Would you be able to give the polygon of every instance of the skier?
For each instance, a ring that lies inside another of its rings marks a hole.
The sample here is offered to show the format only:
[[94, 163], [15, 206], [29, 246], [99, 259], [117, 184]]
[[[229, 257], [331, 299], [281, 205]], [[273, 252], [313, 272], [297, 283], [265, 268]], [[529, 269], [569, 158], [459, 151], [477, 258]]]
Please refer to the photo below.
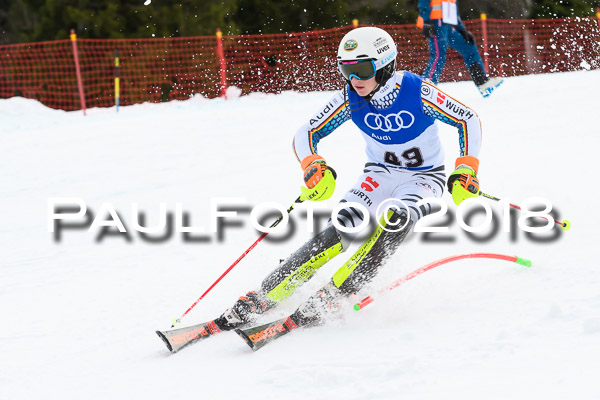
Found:
[[[447, 185], [456, 203], [477, 195], [479, 185], [477, 179], [481, 138], [480, 120], [475, 112], [417, 75], [407, 71], [395, 72], [397, 49], [392, 37], [384, 30], [374, 27], [362, 27], [350, 31], [341, 41], [337, 54], [338, 68], [345, 81], [345, 86], [297, 131], [293, 141], [294, 149], [302, 170], [306, 187], [302, 187], [303, 198], [318, 201], [328, 199], [335, 189], [335, 173], [322, 156], [317, 154], [317, 144], [343, 123], [352, 120], [361, 131], [366, 143], [367, 162], [363, 172], [341, 201], [343, 207], [337, 215], [339, 230], [331, 220], [327, 227], [297, 250], [266, 277], [258, 290], [248, 292], [213, 322], [222, 330], [229, 330], [246, 325], [287, 298], [301, 285], [311, 278], [322, 265], [347, 249], [360, 233], [344, 233], [345, 228], [359, 227], [367, 217], [379, 223], [363, 229], [371, 229], [370, 235], [360, 246], [356, 252], [333, 276], [331, 281], [299, 307], [290, 318], [299, 327], [319, 320], [323, 314], [334, 310], [338, 300], [356, 292], [375, 275], [386, 259], [394, 253], [416, 221], [431, 211], [430, 205], [417, 205], [418, 200], [442, 196], [446, 179], [444, 171], [444, 156], [438, 136], [436, 119], [457, 128], [460, 156], [456, 161], [456, 170], [450, 174]], [[377, 215], [378, 207], [388, 198], [396, 205]]]
[[429, 61], [423, 76], [435, 84], [439, 82], [446, 60], [446, 54], [448, 45], [460, 53], [473, 81], [481, 93], [485, 97], [489, 96], [493, 90], [503, 83], [503, 79], [498, 77], [489, 77], [485, 71], [482, 60], [477, 48], [473, 34], [465, 29], [457, 10], [457, 0], [419, 0], [418, 6], [419, 10], [419, 16], [417, 20], [417, 27], [423, 29], [423, 35], [428, 39], [430, 55]]

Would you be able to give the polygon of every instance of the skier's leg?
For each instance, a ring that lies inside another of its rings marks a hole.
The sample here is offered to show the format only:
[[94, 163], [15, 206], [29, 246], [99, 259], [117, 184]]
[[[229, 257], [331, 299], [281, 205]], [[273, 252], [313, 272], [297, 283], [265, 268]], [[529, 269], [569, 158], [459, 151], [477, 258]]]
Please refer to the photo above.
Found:
[[333, 225], [328, 225], [324, 230], [306, 243], [283, 262], [263, 280], [261, 289], [270, 305], [274, 305], [289, 297], [296, 289], [311, 278], [317, 270], [327, 262], [342, 252], [345, 248], [342, 237]]
[[444, 190], [445, 181], [444, 166], [416, 172], [400, 171], [393, 172], [400, 184], [395, 187], [390, 197], [401, 201], [393, 204], [399, 206], [397, 211], [387, 211], [387, 215], [375, 216], [379, 218], [378, 224], [372, 234], [357, 251], [351, 259], [334, 274], [333, 283], [343, 294], [348, 295], [354, 293], [360, 289], [375, 276], [381, 267], [397, 249], [411, 229], [418, 220], [431, 212], [431, 207], [424, 205], [416, 206], [420, 200], [433, 197], [441, 197]]
[[340, 298], [357, 292], [360, 288], [374, 277], [381, 266], [397, 249], [411, 229], [413, 224], [408, 218], [406, 212], [400, 214], [390, 210], [381, 219], [371, 235], [359, 248], [356, 252], [334, 275], [331, 281], [302, 304], [291, 317], [294, 322], [300, 325], [307, 325], [322, 318], [325, 314], [337, 312], [338, 307], [337, 302]]
[[390, 210], [387, 215], [383, 215], [375, 229], [371, 235], [359, 248], [355, 253], [333, 276], [332, 280], [334, 284], [340, 291], [344, 295], [349, 295], [357, 292], [376, 275], [382, 265], [386, 262], [388, 258], [394, 254], [413, 226], [413, 222], [409, 220], [405, 211], [400, 213]]
[[232, 308], [228, 309], [215, 321], [221, 330], [228, 330], [236, 328], [250, 322], [259, 315], [274, 307], [281, 301], [290, 296], [298, 287], [311, 278], [321, 266], [344, 250], [341, 236], [334, 226], [330, 225], [307, 242], [283, 262], [264, 279], [260, 289], [256, 291], [251, 291], [237, 301]]

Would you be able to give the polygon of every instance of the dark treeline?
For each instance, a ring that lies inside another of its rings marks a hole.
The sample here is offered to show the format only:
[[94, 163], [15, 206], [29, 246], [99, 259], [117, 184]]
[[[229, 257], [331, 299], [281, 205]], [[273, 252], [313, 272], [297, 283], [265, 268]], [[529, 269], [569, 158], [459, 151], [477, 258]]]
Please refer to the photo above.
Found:
[[[120, 0], [0, 0], [0, 44], [18, 43], [67, 39], [71, 29], [75, 29], [80, 38], [132, 38], [175, 37], [213, 35], [218, 27], [225, 34], [247, 34], [295, 32], [349, 25], [354, 18], [358, 18], [361, 24], [397, 24], [414, 23], [417, 16], [417, 0], [203, 0]], [[527, 18], [586, 17], [594, 15], [599, 0], [460, 0], [459, 5], [462, 19], [478, 18], [481, 12], [487, 13], [489, 18]]]

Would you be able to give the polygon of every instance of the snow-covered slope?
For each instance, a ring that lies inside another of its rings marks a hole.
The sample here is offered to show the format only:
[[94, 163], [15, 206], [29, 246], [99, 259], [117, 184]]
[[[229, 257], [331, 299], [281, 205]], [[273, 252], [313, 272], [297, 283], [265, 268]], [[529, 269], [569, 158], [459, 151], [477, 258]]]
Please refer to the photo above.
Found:
[[[483, 122], [484, 139], [479, 177], [484, 191], [519, 204], [535, 195], [549, 199], [561, 217], [572, 221], [571, 230], [545, 242], [537, 242], [520, 231], [489, 231], [489, 239], [477, 242], [467, 236], [454, 219], [443, 222], [450, 226], [449, 241], [433, 241], [421, 235], [410, 238], [362, 296], [419, 267], [444, 256], [478, 251], [506, 253], [532, 259], [533, 268], [492, 260], [468, 260], [442, 266], [417, 277], [358, 313], [348, 304], [343, 320], [318, 328], [296, 332], [254, 353], [235, 334], [222, 334], [171, 356], [153, 331], [168, 328], [257, 237], [246, 214], [240, 214], [241, 227], [226, 227], [224, 240], [208, 231], [206, 241], [186, 242], [181, 232], [151, 243], [134, 230], [132, 204], [136, 203], [151, 225], [159, 222], [160, 202], [172, 213], [179, 202], [193, 224], [210, 230], [211, 198], [242, 198], [249, 207], [269, 200], [287, 206], [297, 197], [302, 178], [290, 144], [296, 128], [331, 97], [331, 93], [253, 95], [224, 101], [204, 99], [106, 109], [90, 109], [87, 114], [51, 110], [34, 101], [17, 98], [0, 101], [0, 399], [330, 398], [359, 399], [599, 399], [600, 391], [600, 277], [597, 251], [600, 240], [597, 204], [600, 197], [596, 167], [600, 133], [598, 118], [600, 70], [510, 78], [488, 99], [482, 99], [471, 82], [444, 84], [440, 87], [477, 111]], [[279, 243], [262, 242], [182, 321], [186, 325], [216, 317], [240, 295], [257, 286], [266, 274], [309, 237], [303, 211], [294, 212], [297, 228], [292, 237]], [[62, 230], [60, 242], [48, 230], [48, 198], [79, 197], [100, 221], [109, 220], [101, 206], [109, 204], [119, 213], [130, 235], [99, 236], [85, 228]], [[331, 209], [362, 170], [364, 143], [350, 122], [321, 142], [319, 150], [339, 173], [336, 195], [320, 208]], [[334, 260], [267, 320], [291, 311], [351, 255], [351, 251]], [[457, 137], [452, 128], [440, 128], [449, 169], [458, 153]], [[502, 209], [490, 202], [499, 216]]]

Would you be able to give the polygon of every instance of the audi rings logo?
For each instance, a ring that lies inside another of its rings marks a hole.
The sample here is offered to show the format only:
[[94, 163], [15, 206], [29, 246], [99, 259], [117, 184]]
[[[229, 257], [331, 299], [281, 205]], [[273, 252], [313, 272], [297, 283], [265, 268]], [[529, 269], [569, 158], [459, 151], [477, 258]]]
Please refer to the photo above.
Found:
[[406, 129], [413, 125], [415, 119], [414, 115], [407, 111], [404, 110], [397, 113], [393, 113], [386, 115], [371, 113], [367, 114], [364, 119], [365, 124], [370, 128], [374, 130], [380, 130], [384, 132], [394, 132]]

